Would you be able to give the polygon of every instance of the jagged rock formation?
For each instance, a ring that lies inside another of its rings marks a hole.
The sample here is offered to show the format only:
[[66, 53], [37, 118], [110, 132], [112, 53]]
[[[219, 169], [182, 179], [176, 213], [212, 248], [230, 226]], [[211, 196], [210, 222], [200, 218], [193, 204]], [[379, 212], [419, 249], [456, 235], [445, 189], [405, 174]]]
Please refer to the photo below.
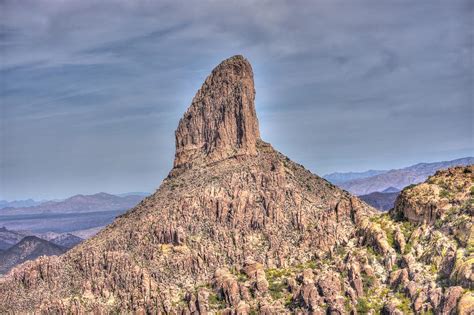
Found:
[[[448, 263], [462, 255], [457, 251], [468, 248], [453, 241], [451, 231], [440, 231], [444, 238], [439, 238], [437, 228], [411, 223], [398, 211], [380, 216], [376, 210], [291, 161], [260, 139], [254, 104], [254, 87], [250, 64], [240, 55], [225, 61], [214, 70], [196, 96], [176, 131], [176, 155], [174, 167], [157, 192], [123, 215], [93, 238], [86, 241], [59, 257], [44, 257], [16, 268], [0, 283], [0, 312], [120, 312], [175, 314], [248, 314], [257, 312], [261, 314], [289, 313], [340, 314], [351, 312], [367, 313], [371, 309], [391, 314], [413, 310], [418, 313], [429, 310], [444, 314], [458, 310], [469, 312], [472, 308], [472, 294], [466, 291], [473, 284], [469, 271], [472, 263], [463, 253], [460, 262]], [[437, 253], [440, 246], [450, 246], [443, 255]], [[436, 263], [436, 271], [425, 267]], [[446, 277], [438, 281], [437, 274], [442, 274]]]

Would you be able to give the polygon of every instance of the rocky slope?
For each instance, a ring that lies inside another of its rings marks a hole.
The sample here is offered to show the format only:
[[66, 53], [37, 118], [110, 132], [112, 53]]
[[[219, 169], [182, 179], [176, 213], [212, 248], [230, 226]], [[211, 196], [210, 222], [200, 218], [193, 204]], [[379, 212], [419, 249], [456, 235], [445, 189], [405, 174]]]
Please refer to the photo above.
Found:
[[[289, 313], [334, 314], [379, 312], [394, 314], [429, 311], [445, 314], [458, 310], [465, 313], [472, 310], [471, 273], [472, 260], [467, 252], [471, 242], [461, 235], [472, 228], [470, 208], [464, 205], [469, 195], [455, 195], [450, 203], [460, 207], [454, 214], [456, 222], [441, 229], [436, 225], [411, 221], [416, 206], [425, 204], [412, 201], [410, 192], [403, 193], [396, 209], [390, 214], [378, 215], [376, 210], [291, 161], [260, 139], [254, 104], [253, 74], [250, 64], [240, 55], [223, 61], [207, 79], [179, 124], [176, 134], [176, 155], [173, 169], [157, 191], [95, 236], [59, 257], [44, 257], [15, 268], [0, 282], [0, 312], [26, 312], [41, 311], [46, 313], [121, 312], [176, 314], [274, 314]], [[461, 178], [472, 177], [472, 169], [452, 172]], [[440, 213], [439, 220], [450, 221], [449, 211]], [[467, 180], [453, 186], [469, 191]], [[405, 205], [413, 208], [405, 214]]]
[[18, 243], [6, 250], [0, 253], [0, 274], [5, 274], [13, 267], [21, 263], [29, 260], [33, 260], [41, 256], [59, 255], [65, 252], [65, 248], [34, 236], [27, 236]]

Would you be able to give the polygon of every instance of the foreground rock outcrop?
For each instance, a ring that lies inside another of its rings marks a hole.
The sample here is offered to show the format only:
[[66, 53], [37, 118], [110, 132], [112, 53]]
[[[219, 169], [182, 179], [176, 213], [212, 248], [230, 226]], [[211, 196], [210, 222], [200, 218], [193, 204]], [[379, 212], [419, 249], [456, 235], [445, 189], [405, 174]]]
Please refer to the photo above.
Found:
[[[471, 234], [466, 238], [461, 231], [472, 230], [472, 193], [468, 205], [456, 200], [455, 218], [468, 217], [467, 222], [448, 224], [446, 229], [415, 220], [404, 212], [403, 204], [413, 204], [407, 200], [389, 214], [380, 215], [371, 207], [293, 162], [260, 139], [255, 111], [253, 76], [250, 63], [239, 55], [222, 62], [206, 80], [179, 124], [176, 134], [176, 154], [174, 167], [157, 192], [123, 215], [96, 236], [82, 243], [62, 256], [41, 258], [15, 268], [0, 282], [0, 312], [26, 312], [41, 311], [46, 313], [123, 312], [174, 314], [273, 314], [290, 313], [333, 314], [381, 312], [391, 314], [432, 312], [441, 314], [468, 313], [472, 310], [472, 271]], [[454, 176], [472, 176], [472, 167], [453, 171]], [[439, 218], [450, 223], [449, 211]], [[460, 190], [472, 189], [465, 184]]]

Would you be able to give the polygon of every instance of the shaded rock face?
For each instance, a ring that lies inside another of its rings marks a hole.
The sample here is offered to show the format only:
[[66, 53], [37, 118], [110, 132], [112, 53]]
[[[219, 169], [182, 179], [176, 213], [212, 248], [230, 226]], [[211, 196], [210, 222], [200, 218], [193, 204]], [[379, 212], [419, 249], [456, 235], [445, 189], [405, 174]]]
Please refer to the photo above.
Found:
[[254, 103], [255, 93], [252, 68], [248, 61], [242, 56], [235, 56], [224, 61], [214, 69], [194, 98], [191, 105], [180, 121], [176, 133], [176, 151], [174, 167], [187, 167], [198, 164], [214, 162], [238, 155], [257, 155], [256, 142], [260, 137], [257, 117]]

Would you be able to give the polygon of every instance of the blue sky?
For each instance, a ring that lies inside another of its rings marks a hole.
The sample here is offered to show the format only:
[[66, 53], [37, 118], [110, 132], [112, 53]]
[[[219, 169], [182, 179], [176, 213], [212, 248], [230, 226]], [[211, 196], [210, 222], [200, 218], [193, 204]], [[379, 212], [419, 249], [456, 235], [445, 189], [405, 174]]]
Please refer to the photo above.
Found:
[[451, 159], [473, 155], [473, 70], [474, 7], [472, 1], [119, 1], [26, 1], [0, 2], [0, 107], [0, 198], [60, 198], [79, 193], [142, 191], [154, 191], [171, 168], [174, 154], [174, 131], [180, 118], [205, 78], [219, 61], [236, 54], [244, 54], [253, 65], [256, 83], [256, 102], [262, 137], [283, 153], [320, 175], [335, 171], [353, 171], [397, 168], [416, 163]]

